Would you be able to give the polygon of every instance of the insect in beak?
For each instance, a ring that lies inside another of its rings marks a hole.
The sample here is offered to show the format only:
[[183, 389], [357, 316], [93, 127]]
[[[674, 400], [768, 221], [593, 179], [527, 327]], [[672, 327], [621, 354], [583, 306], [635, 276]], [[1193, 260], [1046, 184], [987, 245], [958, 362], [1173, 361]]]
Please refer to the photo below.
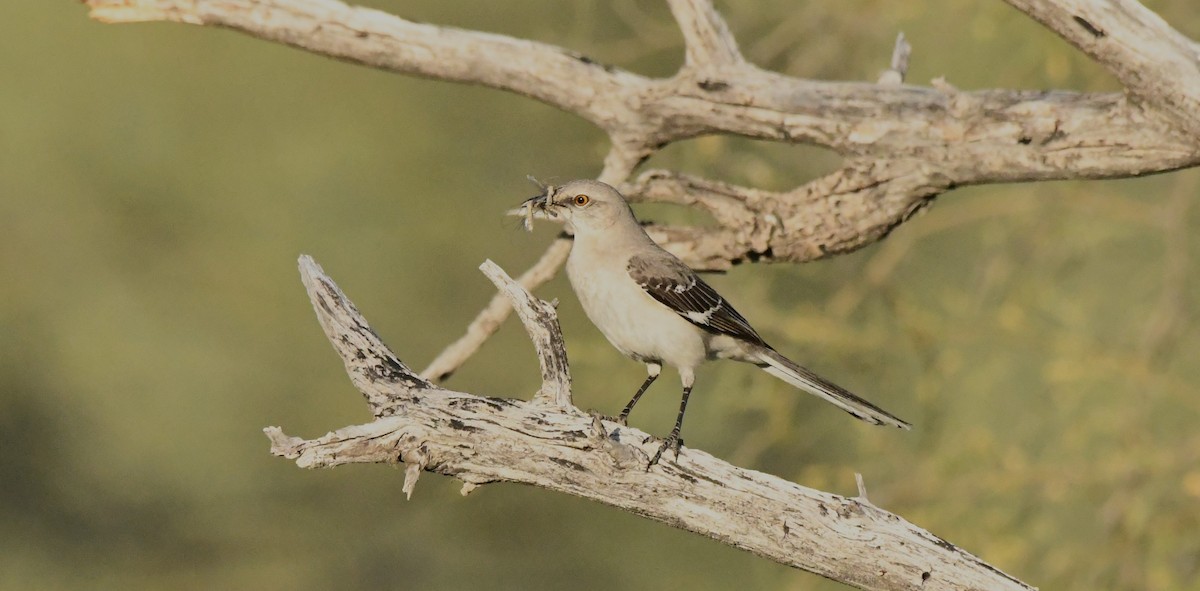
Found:
[[508, 211], [507, 215], [524, 218], [524, 226], [527, 231], [532, 231], [532, 224], [534, 219], [548, 219], [557, 218], [558, 214], [550, 207], [548, 197], [552, 192], [552, 187], [548, 187], [544, 193], [530, 198], [523, 202], [520, 207]]

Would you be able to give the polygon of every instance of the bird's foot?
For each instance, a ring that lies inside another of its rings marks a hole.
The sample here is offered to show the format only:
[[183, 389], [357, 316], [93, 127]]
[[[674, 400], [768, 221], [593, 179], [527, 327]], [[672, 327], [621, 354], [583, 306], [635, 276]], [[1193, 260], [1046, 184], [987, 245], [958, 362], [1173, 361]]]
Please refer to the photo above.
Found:
[[665, 452], [669, 449], [674, 451], [676, 461], [678, 460], [680, 449], [683, 444], [683, 440], [678, 435], [678, 433], [673, 433], [663, 441], [655, 455], [650, 460], [646, 468], [647, 471], [659, 462]]
[[615, 423], [621, 426], [627, 426], [625, 417], [614, 417], [599, 411], [590, 409], [586, 412], [589, 416], [605, 421]]

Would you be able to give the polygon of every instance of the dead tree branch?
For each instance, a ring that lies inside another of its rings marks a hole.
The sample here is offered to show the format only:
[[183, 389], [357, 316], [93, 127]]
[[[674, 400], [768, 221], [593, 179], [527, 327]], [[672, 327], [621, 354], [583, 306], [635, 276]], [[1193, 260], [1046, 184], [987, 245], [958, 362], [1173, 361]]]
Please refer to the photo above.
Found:
[[1200, 134], [1200, 53], [1195, 42], [1174, 29], [1159, 16], [1134, 0], [1005, 0], [1011, 5], [1035, 19], [1085, 53], [1107, 69], [1121, 82], [1132, 98], [1145, 105], [1147, 109], [1160, 112], [1173, 123], [1177, 134], [1194, 146]]
[[[651, 236], [697, 269], [721, 270], [745, 261], [806, 261], [852, 251], [881, 239], [940, 194], [962, 185], [1064, 179], [1097, 179], [1136, 176], [1200, 165], [1200, 45], [1190, 40], [1134, 0], [1007, 0], [1089, 55], [1126, 85], [1127, 93], [997, 90], [962, 92], [947, 84], [924, 87], [902, 85], [911, 47], [899, 36], [888, 68], [876, 84], [805, 80], [765, 71], [745, 61], [730, 30], [708, 0], [667, 0], [685, 40], [686, 63], [672, 78], [650, 78], [600, 63], [570, 49], [501, 35], [412, 22], [384, 12], [331, 0], [86, 0], [94, 19], [113, 23], [161, 20], [228, 28], [316, 53], [397, 73], [489, 87], [530, 97], [584, 118], [605, 131], [613, 141], [600, 179], [623, 188], [632, 199], [694, 203], [718, 217], [716, 227], [653, 226]], [[759, 139], [823, 146], [844, 156], [842, 168], [787, 192], [771, 192], [665, 171], [648, 171], [630, 182], [629, 177], [646, 158], [669, 143], [708, 134], [730, 134]], [[480, 347], [512, 310], [498, 295], [422, 374], [437, 382], [449, 376]], [[557, 241], [521, 281], [530, 288], [554, 276], [569, 247]]]
[[860, 479], [858, 497], [846, 497], [806, 488], [769, 475], [733, 466], [701, 451], [685, 447], [679, 457], [646, 471], [646, 463], [658, 444], [641, 431], [580, 412], [570, 404], [570, 379], [552, 306], [533, 297], [494, 265], [485, 264], [484, 270], [519, 307], [544, 363], [541, 396], [558, 387], [557, 404], [494, 398], [441, 389], [413, 374], [382, 342], [347, 297], [310, 257], [300, 258], [301, 274], [321, 324], [377, 419], [371, 423], [343, 428], [311, 441], [287, 436], [277, 426], [265, 429], [274, 454], [294, 460], [303, 468], [325, 468], [352, 463], [406, 463], [404, 493], [411, 494], [422, 470], [443, 474], [464, 481], [464, 494], [483, 484], [502, 481], [530, 484], [600, 502], [715, 539], [775, 561], [868, 590], [1031, 590], [1028, 586], [948, 542], [868, 502]]
[[[669, 143], [712, 133], [827, 147], [845, 157], [845, 168], [790, 192], [767, 194], [725, 184], [725, 191], [739, 197], [757, 194], [743, 208], [757, 219], [779, 220], [765, 240], [741, 238], [755, 229], [725, 224], [716, 228], [664, 228], [655, 236], [698, 268], [723, 268], [744, 260], [799, 261], [850, 251], [883, 237], [934, 196], [961, 185], [1058, 179], [1101, 179], [1142, 175], [1200, 165], [1200, 81], [1195, 44], [1133, 0], [1008, 0], [1090, 55], [1127, 85], [1128, 93], [996, 90], [968, 92], [893, 84], [830, 82], [799, 79], [759, 69], [743, 59], [725, 22], [707, 0], [669, 0], [686, 43], [686, 65], [671, 78], [650, 78], [601, 63], [566, 48], [494, 34], [416, 23], [373, 9], [353, 7], [336, 0], [87, 0], [93, 18], [107, 22], [161, 20], [224, 27], [328, 56], [404, 74], [491, 87], [533, 98], [585, 118], [608, 133], [614, 145], [606, 164], [631, 172], [638, 162]], [[699, 179], [674, 185], [679, 191], [710, 182]]]
[[[1126, 88], [1120, 93], [994, 90], [963, 92], [944, 82], [927, 88], [902, 84], [910, 49], [898, 38], [890, 68], [876, 84], [805, 80], [763, 70], [745, 60], [730, 29], [708, 0], [667, 0], [685, 41], [685, 65], [670, 78], [651, 78], [597, 62], [570, 49], [501, 35], [417, 23], [336, 0], [85, 0], [94, 19], [110, 23], [161, 20], [227, 28], [334, 58], [408, 75], [483, 86], [517, 93], [582, 117], [606, 132], [613, 142], [600, 177], [636, 199], [681, 203], [703, 208], [717, 220], [715, 227], [652, 227], [653, 237], [698, 269], [722, 269], [744, 261], [804, 261], [848, 252], [881, 239], [941, 193], [962, 185], [1059, 179], [1105, 179], [1151, 174], [1200, 165], [1200, 47], [1134, 0], [1006, 0], [1106, 67]], [[514, 295], [542, 355], [543, 387], [534, 404], [447, 391], [416, 375], [387, 349], [333, 282], [311, 260], [302, 259], [302, 273], [322, 325], [378, 420], [305, 442], [268, 428], [274, 451], [310, 468], [353, 462], [405, 462], [407, 495], [423, 469], [458, 477], [469, 487], [500, 480], [529, 483], [605, 502], [864, 589], [1028, 589], [1024, 585], [952, 545], [865, 501], [822, 493], [734, 467], [696, 450], [687, 450], [679, 461], [645, 473], [646, 444], [643, 433], [583, 415], [571, 406], [566, 359], [556, 353], [552, 311], [495, 269], [493, 277], [504, 290], [472, 324], [468, 334], [431, 365], [424, 375], [440, 380], [462, 364], [508, 314]], [[772, 192], [666, 171], [648, 171], [630, 178], [644, 159], [670, 143], [713, 133], [824, 147], [843, 156], [842, 168], [788, 191]], [[521, 281], [530, 288], [555, 273], [568, 248], [558, 240]]]
[[[465, 334], [442, 351], [420, 375], [437, 383], [443, 381], [466, 362], [500, 326], [512, 310], [511, 301], [502, 293], [498, 293], [470, 324]], [[570, 239], [560, 238], [553, 241], [537, 262], [521, 275], [518, 281], [525, 289], [531, 291], [553, 278], [566, 260], [571, 246]], [[606, 158], [599, 180], [615, 185], [619, 184], [630, 175], [639, 162], [637, 158], [614, 146]]]
[[[437, 383], [446, 379], [465, 363], [500, 326], [513, 310], [510, 299], [503, 293], [498, 293], [470, 324], [465, 334], [441, 352], [420, 375], [424, 378]], [[525, 290], [534, 290], [555, 276], [569, 254], [571, 243], [568, 239], [561, 238], [554, 241], [538, 261], [519, 277], [518, 282]]]
[[514, 281], [495, 263], [489, 260], [479, 268], [514, 305], [538, 353], [543, 383], [533, 402], [550, 403], [565, 413], [574, 410], [571, 397], [571, 381], [565, 345], [557, 320], [556, 303], [549, 303], [534, 297], [518, 283]]

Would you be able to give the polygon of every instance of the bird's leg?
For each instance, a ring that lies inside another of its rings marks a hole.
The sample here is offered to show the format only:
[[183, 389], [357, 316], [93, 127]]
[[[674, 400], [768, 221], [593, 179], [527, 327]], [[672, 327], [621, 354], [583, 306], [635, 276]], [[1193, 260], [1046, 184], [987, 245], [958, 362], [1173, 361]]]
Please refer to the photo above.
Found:
[[661, 369], [661, 365], [656, 363], [647, 364], [648, 377], [625, 407], [617, 419], [617, 422], [622, 425], [627, 425], [627, 419], [633, 408], [654, 381], [659, 377]]
[[682, 439], [679, 437], [688, 401], [692, 388], [694, 377], [690, 371], [685, 371], [681, 369], [681, 375], [684, 384], [679, 413], [674, 427], [669, 437], [665, 439], [657, 452], [647, 466], [647, 470], [658, 462], [663, 454], [668, 449], [674, 449], [676, 460], [678, 460], [679, 450], [683, 443]]

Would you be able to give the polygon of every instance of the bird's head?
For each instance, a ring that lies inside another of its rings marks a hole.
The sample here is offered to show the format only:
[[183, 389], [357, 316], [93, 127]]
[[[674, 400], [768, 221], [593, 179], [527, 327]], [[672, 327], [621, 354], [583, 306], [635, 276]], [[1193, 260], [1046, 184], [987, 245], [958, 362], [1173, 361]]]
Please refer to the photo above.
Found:
[[548, 186], [542, 194], [528, 199], [520, 208], [509, 212], [515, 215], [531, 216], [536, 219], [549, 219], [567, 224], [577, 234], [601, 231], [626, 218], [633, 220], [633, 215], [623, 196], [614, 188], [607, 184], [592, 180], [575, 180], [558, 187]]

